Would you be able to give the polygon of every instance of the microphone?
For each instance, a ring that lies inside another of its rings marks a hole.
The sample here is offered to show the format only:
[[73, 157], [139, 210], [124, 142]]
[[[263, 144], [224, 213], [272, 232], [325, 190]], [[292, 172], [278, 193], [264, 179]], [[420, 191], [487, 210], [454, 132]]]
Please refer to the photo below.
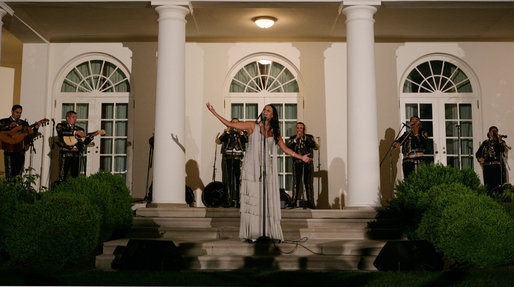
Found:
[[406, 124], [407, 123], [402, 122], [402, 125], [408, 128], [410, 128], [410, 125]]
[[262, 119], [265, 120], [267, 119], [267, 116], [264, 114], [262, 114]]

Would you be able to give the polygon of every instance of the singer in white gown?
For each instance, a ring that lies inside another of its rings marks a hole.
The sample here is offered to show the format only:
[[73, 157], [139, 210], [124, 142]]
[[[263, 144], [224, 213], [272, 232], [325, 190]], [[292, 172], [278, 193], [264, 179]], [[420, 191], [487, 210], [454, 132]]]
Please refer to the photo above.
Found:
[[[241, 175], [240, 198], [240, 211], [241, 217], [239, 238], [253, 242], [263, 235], [277, 241], [282, 241], [284, 240], [280, 222], [281, 218], [280, 201], [280, 195], [278, 179], [277, 154], [278, 147], [280, 147], [284, 153], [308, 163], [311, 159], [308, 155], [301, 155], [297, 154], [286, 146], [281, 136], [278, 122], [277, 111], [272, 105], [266, 105], [256, 121], [251, 121], [232, 123], [218, 114], [210, 103], [207, 103], [207, 107], [224, 125], [241, 130], [247, 130], [249, 135], [248, 147], [244, 157]], [[265, 141], [266, 150], [265, 154], [266, 160], [266, 199], [265, 234], [263, 231], [263, 171], [263, 155], [264, 139]]]

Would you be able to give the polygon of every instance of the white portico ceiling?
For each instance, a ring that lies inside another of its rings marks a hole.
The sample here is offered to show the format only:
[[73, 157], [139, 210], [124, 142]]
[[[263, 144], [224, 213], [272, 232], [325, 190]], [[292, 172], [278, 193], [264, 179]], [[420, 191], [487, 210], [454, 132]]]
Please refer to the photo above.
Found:
[[[312, 1], [215, 1], [190, 1], [194, 13], [187, 15], [186, 36], [188, 42], [228, 42], [297, 41], [345, 41], [346, 34], [345, 17], [340, 11], [341, 1], [326, 0]], [[7, 15], [3, 17], [4, 27], [23, 42], [109, 42], [156, 41], [158, 32], [157, 14], [150, 1], [40, 1], [2, 1], [14, 10], [14, 16]], [[375, 38], [376, 42], [410, 41], [514, 41], [514, 1], [421, 1], [407, 0], [401, 1], [383, 0], [375, 16]], [[263, 15], [272, 16], [279, 20], [271, 29], [259, 29], [250, 19]]]

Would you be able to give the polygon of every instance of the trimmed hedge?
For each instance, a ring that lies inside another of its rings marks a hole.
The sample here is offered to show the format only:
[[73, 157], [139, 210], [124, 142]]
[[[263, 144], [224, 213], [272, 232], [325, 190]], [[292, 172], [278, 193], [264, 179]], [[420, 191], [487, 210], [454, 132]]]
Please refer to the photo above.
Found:
[[133, 217], [132, 204], [132, 198], [128, 189], [125, 184], [125, 179], [119, 175], [113, 175], [105, 171], [101, 171], [88, 177], [71, 178], [55, 187], [51, 193], [62, 193], [81, 194], [87, 197], [92, 204], [99, 207], [100, 217], [101, 215], [100, 241], [106, 241], [110, 239], [115, 235], [128, 231], [131, 226]]
[[96, 207], [90, 203], [86, 197], [81, 195], [73, 195], [65, 193], [46, 193], [33, 204], [23, 206], [12, 218], [8, 225], [8, 229], [6, 233], [6, 249], [13, 262], [33, 264], [51, 264], [60, 265], [68, 263], [78, 263], [91, 256], [98, 244], [100, 216]]
[[397, 182], [396, 187], [397, 191], [396, 196], [389, 201], [389, 205], [387, 212], [400, 221], [401, 227], [409, 238], [416, 238], [416, 230], [424, 212], [429, 207], [434, 195], [429, 195], [428, 192], [432, 187], [443, 184], [456, 183], [460, 183], [472, 190], [481, 193], [485, 193], [485, 189], [480, 184], [480, 180], [474, 171], [470, 169], [459, 169], [448, 166], [444, 166], [441, 164], [431, 164], [427, 165], [422, 165], [406, 179]]
[[430, 241], [438, 251], [442, 252], [455, 263], [473, 263], [484, 267], [511, 263], [514, 258], [514, 222], [501, 206], [488, 196], [474, 193], [470, 188], [458, 183], [454, 184], [442, 185], [432, 188], [429, 192], [434, 200], [424, 214], [417, 230], [417, 234], [420, 238]]

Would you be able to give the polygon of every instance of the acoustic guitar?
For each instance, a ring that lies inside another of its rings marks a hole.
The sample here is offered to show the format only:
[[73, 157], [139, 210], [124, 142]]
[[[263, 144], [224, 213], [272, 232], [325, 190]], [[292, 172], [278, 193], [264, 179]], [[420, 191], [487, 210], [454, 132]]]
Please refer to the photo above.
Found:
[[84, 142], [87, 138], [90, 138], [92, 140], [94, 136], [99, 135], [105, 135], [106, 133], [107, 132], [103, 129], [90, 133], [87, 133], [85, 137], [81, 137], [77, 135], [69, 136], [63, 136], [63, 140], [66, 145], [69, 146], [73, 146], [80, 142]]
[[1, 148], [10, 152], [17, 152], [23, 150], [27, 146], [28, 146], [33, 139], [35, 125], [45, 126], [49, 121], [49, 120], [45, 118], [29, 126], [25, 126], [19, 125], [10, 130], [6, 131], [0, 131], [0, 136]]

